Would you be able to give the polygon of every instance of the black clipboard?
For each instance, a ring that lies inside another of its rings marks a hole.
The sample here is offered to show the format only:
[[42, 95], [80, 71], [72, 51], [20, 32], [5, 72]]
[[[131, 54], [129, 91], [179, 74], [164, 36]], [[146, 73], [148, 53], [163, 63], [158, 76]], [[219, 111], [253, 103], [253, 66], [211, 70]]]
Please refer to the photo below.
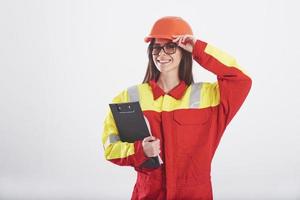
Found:
[[[138, 101], [134, 101], [136, 102], [118, 103], [109, 104], [114, 119], [119, 133], [120, 140], [123, 142], [127, 142], [132, 143], [137, 140], [142, 140], [146, 137], [150, 136], [150, 132], [149, 131], [142, 111], [140, 105]], [[156, 168], [160, 166], [160, 162], [158, 157], [150, 157], [149, 159], [144, 162], [141, 166], [141, 167], [150, 168]]]

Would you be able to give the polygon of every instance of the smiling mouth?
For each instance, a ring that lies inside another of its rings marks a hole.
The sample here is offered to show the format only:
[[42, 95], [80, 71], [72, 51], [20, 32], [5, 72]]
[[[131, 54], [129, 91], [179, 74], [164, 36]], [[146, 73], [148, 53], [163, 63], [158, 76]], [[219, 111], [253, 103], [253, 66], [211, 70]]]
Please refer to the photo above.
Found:
[[167, 60], [157, 60], [158, 63], [163, 64], [167, 64], [171, 62], [171, 59]]

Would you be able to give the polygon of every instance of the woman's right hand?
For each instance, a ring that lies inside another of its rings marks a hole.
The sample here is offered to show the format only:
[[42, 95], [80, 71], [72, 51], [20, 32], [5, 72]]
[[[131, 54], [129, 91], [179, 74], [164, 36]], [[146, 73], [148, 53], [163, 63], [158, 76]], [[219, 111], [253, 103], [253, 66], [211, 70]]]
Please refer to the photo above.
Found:
[[159, 155], [160, 151], [160, 141], [159, 139], [154, 137], [155, 136], [151, 136], [144, 138], [142, 144], [144, 152], [147, 157], [155, 157]]

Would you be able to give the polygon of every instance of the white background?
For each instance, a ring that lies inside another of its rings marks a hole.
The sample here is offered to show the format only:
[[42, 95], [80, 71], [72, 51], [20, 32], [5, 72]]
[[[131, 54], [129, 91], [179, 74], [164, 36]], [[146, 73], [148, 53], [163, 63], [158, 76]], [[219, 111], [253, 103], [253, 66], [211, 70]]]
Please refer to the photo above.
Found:
[[[0, 4], [0, 151], [0, 199], [130, 199], [136, 176], [135, 171], [129, 167], [120, 167], [104, 160], [101, 138], [104, 117], [111, 99], [119, 92], [128, 87], [142, 82], [145, 73], [147, 61], [146, 49], [147, 45], [143, 41], [155, 21], [162, 16], [171, 15], [181, 16], [189, 22], [193, 29], [195, 36], [233, 55], [253, 79], [253, 85], [247, 100], [225, 132], [212, 163], [212, 177], [214, 197], [216, 200], [253, 199], [300, 199], [300, 135], [299, 131], [300, 115], [299, 105], [300, 101], [299, 88], [300, 71], [299, 59], [300, 55], [299, 2], [285, 0], [219, 1], [100, 1], [32, 0], [28, 1], [2, 0]], [[194, 62], [194, 74], [196, 81], [216, 81], [215, 76]]]

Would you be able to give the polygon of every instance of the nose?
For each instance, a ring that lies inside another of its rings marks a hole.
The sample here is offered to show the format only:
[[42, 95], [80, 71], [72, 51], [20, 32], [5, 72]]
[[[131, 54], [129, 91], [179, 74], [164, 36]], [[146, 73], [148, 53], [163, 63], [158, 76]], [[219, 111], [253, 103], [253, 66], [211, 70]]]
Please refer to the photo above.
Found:
[[164, 50], [164, 48], [161, 48], [159, 53], [158, 56], [162, 55], [161, 54], [161, 52], [164, 52], [162, 53], [166, 55], [166, 54]]

